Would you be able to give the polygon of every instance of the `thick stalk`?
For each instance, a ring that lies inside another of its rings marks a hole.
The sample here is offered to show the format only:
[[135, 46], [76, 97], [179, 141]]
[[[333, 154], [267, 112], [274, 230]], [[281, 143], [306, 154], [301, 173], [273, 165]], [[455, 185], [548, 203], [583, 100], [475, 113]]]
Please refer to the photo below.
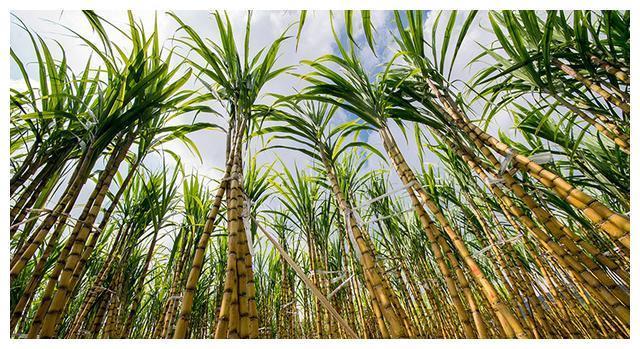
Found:
[[596, 83], [583, 76], [568, 65], [563, 63], [557, 59], [553, 59], [551, 63], [568, 75], [575, 79], [581, 83], [586, 87], [595, 93], [599, 95], [606, 101], [616, 106], [622, 110], [626, 113], [630, 113], [630, 109], [629, 104], [622, 101], [604, 89]]
[[[368, 243], [364, 238], [359, 226], [356, 223], [350, 208], [340, 188], [332, 166], [325, 153], [322, 150], [320, 153], [334, 196], [342, 213], [346, 218], [347, 229], [351, 228], [353, 236], [361, 255], [360, 259], [363, 266], [363, 271], [365, 275], [365, 280], [369, 280], [372, 294], [376, 299], [380, 308], [381, 313], [388, 322], [390, 329], [390, 336], [394, 338], [406, 337], [405, 327], [393, 307], [389, 297], [395, 297], [395, 295], [387, 294], [381, 277], [379, 269], [372, 251], [369, 247]], [[384, 331], [383, 326], [380, 331]]]
[[28, 241], [28, 245], [21, 251], [16, 256], [12, 261], [11, 265], [10, 278], [13, 280], [22, 270], [35, 253], [38, 247], [42, 244], [51, 228], [58, 220], [62, 216], [61, 220], [64, 224], [71, 209], [80, 192], [81, 188], [87, 180], [91, 165], [93, 164], [92, 158], [94, 153], [93, 147], [89, 147], [80, 161], [77, 165], [63, 196], [55, 207], [46, 217], [41, 225]]
[[[481, 286], [493, 309], [502, 316], [513, 330], [518, 338], [525, 338], [528, 336], [517, 319], [508, 308], [500, 299], [496, 290], [492, 283], [488, 280], [469, 252], [466, 246], [457, 233], [451, 227], [439, 208], [426, 193], [417, 180], [412, 170], [408, 167], [391, 134], [387, 128], [383, 127], [379, 131], [382, 137], [388, 153], [401, 178], [405, 177], [406, 185], [413, 183], [412, 189], [416, 190], [422, 199], [424, 203], [434, 215], [471, 271], [472, 275]], [[505, 327], [505, 332], [510, 332]]]
[[100, 178], [97, 187], [100, 188], [93, 205], [84, 221], [78, 223], [80, 228], [66, 261], [58, 283], [58, 289], [53, 298], [51, 304], [42, 324], [41, 337], [46, 338], [51, 338], [55, 333], [56, 326], [62, 314], [61, 313], [70, 296], [71, 291], [70, 287], [71, 285], [73, 272], [80, 258], [83, 249], [90, 233], [93, 229], [92, 225], [98, 214], [111, 182], [118, 169], [119, 165], [123, 161], [130, 146], [135, 138], [135, 132], [129, 132], [123, 146], [110, 160]]
[[448, 96], [443, 96], [431, 80], [428, 80], [431, 90], [443, 104], [446, 111], [445, 115], [449, 115], [456, 125], [462, 129], [472, 140], [480, 142], [504, 156], [513, 156], [518, 168], [534, 177], [546, 187], [557, 193], [559, 197], [578, 209], [601, 230], [621, 242], [623, 246], [629, 248], [630, 244], [629, 232], [630, 228], [629, 218], [614, 212], [592, 197], [570, 184], [559, 176], [544, 168], [523, 155], [519, 154], [505, 144], [491, 136], [469, 121], [456, 109]]
[[629, 75], [624, 72], [611, 64], [611, 63], [605, 61], [599, 58], [593, 54], [589, 54], [589, 57], [592, 62], [597, 65], [604, 69], [607, 73], [612, 75], [616, 77], [620, 81], [627, 85], [631, 84], [630, 83]]

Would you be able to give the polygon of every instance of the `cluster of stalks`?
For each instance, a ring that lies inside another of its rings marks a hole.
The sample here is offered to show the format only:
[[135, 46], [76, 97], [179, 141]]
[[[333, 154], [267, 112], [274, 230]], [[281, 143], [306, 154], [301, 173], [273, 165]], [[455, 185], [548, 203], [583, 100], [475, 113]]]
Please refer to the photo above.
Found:
[[[289, 38], [286, 32], [253, 56], [249, 46], [251, 13], [247, 17], [244, 45], [239, 51], [227, 14], [214, 13], [218, 37], [209, 41], [175, 14], [166, 14], [179, 26], [172, 44], [191, 52], [176, 63], [174, 50], [164, 49], [155, 26], [149, 35], [129, 12], [129, 30], [119, 29], [92, 11], [85, 11], [94, 37], [71, 32], [97, 54], [101, 69], [89, 60], [79, 75], [71, 70], [63, 53], [56, 57], [45, 40], [15, 20], [31, 39], [39, 74], [30, 77], [26, 64], [11, 50], [12, 63], [24, 75], [25, 89], [11, 89], [10, 332], [20, 338], [629, 338], [630, 329], [630, 142], [629, 13], [576, 11], [466, 13], [460, 30], [456, 11], [439, 13], [428, 29], [422, 11], [393, 12], [398, 52], [378, 75], [367, 70], [359, 59], [358, 35], [353, 31], [353, 11], [345, 11], [346, 39], [341, 40], [330, 18], [338, 52], [300, 63], [310, 72], [298, 75], [307, 87], [293, 95], [269, 95], [264, 86], [293, 67], [277, 67], [277, 56]], [[188, 134], [203, 130], [226, 133], [225, 164], [217, 181], [186, 173], [178, 156], [164, 145], [179, 142], [199, 154]], [[457, 68], [456, 57], [479, 17], [489, 22], [496, 41], [471, 63], [494, 60], [461, 86], [450, 78]], [[283, 151], [303, 156], [310, 166], [290, 168], [281, 161], [259, 165], [255, 149], [261, 152]], [[490, 132], [494, 115], [509, 115], [517, 138]], [[370, 50], [376, 50], [370, 11], [361, 11], [362, 29]], [[223, 124], [178, 117], [188, 113], [224, 116]], [[114, 31], [128, 42], [120, 47], [110, 35]], [[299, 39], [306, 19], [304, 10], [297, 25]], [[447, 22], [442, 41], [438, 24], [444, 15]], [[186, 81], [196, 81], [202, 89], [186, 90]], [[404, 151], [403, 138], [418, 156]]]

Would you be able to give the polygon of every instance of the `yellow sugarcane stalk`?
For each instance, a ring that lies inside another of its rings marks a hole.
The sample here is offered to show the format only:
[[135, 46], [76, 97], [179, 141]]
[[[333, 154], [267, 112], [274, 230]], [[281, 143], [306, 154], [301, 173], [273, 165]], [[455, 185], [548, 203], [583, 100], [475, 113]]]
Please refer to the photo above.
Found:
[[330, 302], [320, 291], [291, 257], [282, 247], [277, 240], [267, 231], [259, 223], [253, 214], [251, 214], [251, 218], [255, 223], [258, 228], [268, 239], [292, 268], [303, 282], [320, 301], [324, 305], [327, 310], [342, 327], [347, 333], [350, 338], [358, 338], [357, 334], [353, 331], [346, 321], [342, 318]]

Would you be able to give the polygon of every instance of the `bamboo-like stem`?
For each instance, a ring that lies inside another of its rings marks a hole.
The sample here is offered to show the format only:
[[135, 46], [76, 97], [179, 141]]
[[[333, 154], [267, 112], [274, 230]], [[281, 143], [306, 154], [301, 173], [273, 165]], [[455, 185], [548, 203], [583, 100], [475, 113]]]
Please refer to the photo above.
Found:
[[329, 313], [333, 316], [347, 333], [349, 337], [354, 339], [358, 338], [357, 334], [352, 330], [348, 324], [339, 314], [331, 304], [331, 303], [309, 279], [298, 265], [271, 234], [266, 230], [262, 226], [252, 214], [251, 218], [255, 223], [258, 228], [269, 240], [296, 273], [298, 276], [326, 308]]
[[[474, 142], [480, 142], [504, 156], [512, 156], [518, 168], [531, 175], [546, 187], [553, 190], [563, 199], [573, 206], [577, 208], [600, 229], [619, 241], [626, 247], [630, 247], [630, 240], [629, 236], [630, 226], [629, 219], [609, 209], [597, 200], [570, 184], [559, 176], [545, 169], [525, 156], [517, 153], [506, 145], [468, 121], [453, 105], [451, 100], [442, 94], [431, 80], [428, 81], [431, 90], [443, 104], [446, 111], [445, 115], [449, 115], [456, 125], [462, 129]], [[489, 149], [483, 148], [479, 149], [485, 154]]]
[[580, 82], [589, 89], [594, 92], [601, 96], [604, 100], [616, 106], [622, 110], [626, 113], [630, 113], [630, 109], [629, 104], [622, 101], [612, 94], [605, 90], [599, 85], [595, 82], [591, 81], [583, 76], [568, 65], [563, 63], [557, 59], [553, 59], [551, 63], [568, 75]]

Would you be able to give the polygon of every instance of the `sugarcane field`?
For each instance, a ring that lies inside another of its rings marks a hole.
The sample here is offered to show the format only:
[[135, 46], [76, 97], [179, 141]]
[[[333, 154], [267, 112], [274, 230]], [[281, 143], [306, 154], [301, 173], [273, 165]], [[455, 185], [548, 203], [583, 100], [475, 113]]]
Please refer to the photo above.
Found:
[[[8, 340], [23, 343], [30, 339], [632, 339], [631, 278], [631, 44], [631, 10], [569, 10], [264, 10], [230, 9], [213, 2], [220, 10], [125, 10], [8, 10], [9, 117], [7, 122], [8, 216], [5, 320]], [[412, 8], [429, 8], [430, 3], [418, 3]]]

